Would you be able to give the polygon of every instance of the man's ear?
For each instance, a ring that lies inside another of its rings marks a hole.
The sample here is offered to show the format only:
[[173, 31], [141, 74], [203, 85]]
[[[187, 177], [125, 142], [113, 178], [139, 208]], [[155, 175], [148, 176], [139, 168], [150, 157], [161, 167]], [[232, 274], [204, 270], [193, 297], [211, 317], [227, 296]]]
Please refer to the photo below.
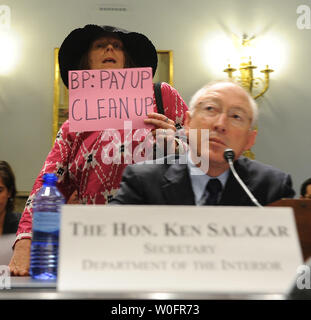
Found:
[[187, 135], [188, 135], [189, 131], [190, 124], [191, 120], [191, 114], [189, 110], [188, 112], [187, 110], [184, 124], [184, 128]]
[[245, 148], [244, 146], [244, 151], [249, 150], [255, 143], [257, 134], [257, 130], [250, 130], [248, 134], [247, 142]]

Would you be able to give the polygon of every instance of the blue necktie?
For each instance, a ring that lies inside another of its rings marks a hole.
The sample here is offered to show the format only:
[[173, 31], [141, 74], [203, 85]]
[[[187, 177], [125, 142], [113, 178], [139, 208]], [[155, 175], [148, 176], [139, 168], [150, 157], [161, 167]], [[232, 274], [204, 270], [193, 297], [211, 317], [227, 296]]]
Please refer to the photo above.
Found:
[[210, 179], [206, 187], [207, 192], [208, 190], [209, 195], [204, 204], [207, 205], [217, 205], [218, 201], [219, 193], [221, 192], [222, 188], [221, 181], [220, 183], [219, 179]]

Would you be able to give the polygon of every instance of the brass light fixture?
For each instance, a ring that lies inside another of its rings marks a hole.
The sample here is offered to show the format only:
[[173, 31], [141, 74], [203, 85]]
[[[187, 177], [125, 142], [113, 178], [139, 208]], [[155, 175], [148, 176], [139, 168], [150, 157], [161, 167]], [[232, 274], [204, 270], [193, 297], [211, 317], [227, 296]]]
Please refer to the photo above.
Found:
[[[254, 77], [254, 70], [258, 67], [252, 64], [251, 56], [246, 57], [241, 56], [242, 61], [239, 67], [240, 75], [236, 77], [233, 76], [233, 73], [238, 70], [234, 68], [228, 63], [227, 69], [222, 70], [228, 74], [228, 78], [236, 81], [240, 83], [242, 87], [243, 87], [252, 95], [254, 99], [256, 99], [261, 96], [267, 91], [269, 87], [270, 73], [275, 70], [270, 69], [268, 65], [266, 65], [265, 69], [261, 70], [262, 73], [264, 73], [264, 79], [258, 77]], [[243, 34], [242, 41], [240, 44], [240, 47], [242, 52], [251, 47], [251, 42], [255, 37], [248, 38], [247, 34]], [[246, 58], [249, 60], [245, 62]], [[258, 93], [258, 89], [260, 90]]]
[[[238, 81], [247, 91], [251, 93], [254, 99], [256, 99], [264, 94], [268, 90], [270, 78], [269, 74], [275, 70], [270, 69], [268, 65], [266, 65], [266, 68], [260, 71], [264, 74], [264, 79], [258, 77], [254, 79], [253, 70], [254, 69], [258, 68], [252, 64], [251, 57], [249, 57], [249, 62], [242, 62], [239, 69], [240, 71], [240, 76], [236, 78], [232, 74], [238, 69], [232, 68], [229, 63], [228, 66], [224, 71], [228, 74], [228, 78], [234, 80]], [[253, 89], [259, 87], [261, 85], [262, 89], [258, 94], [253, 94]]]
[[[264, 79], [258, 77], [254, 77], [254, 70], [258, 67], [252, 64], [251, 56], [245, 57], [242, 56], [242, 61], [239, 67], [240, 75], [236, 77], [232, 74], [238, 70], [230, 66], [232, 64], [228, 64], [227, 68], [222, 71], [227, 73], [229, 79], [236, 81], [246, 90], [251, 94], [254, 99], [256, 99], [263, 95], [269, 88], [270, 74], [275, 70], [270, 69], [268, 65], [266, 65], [265, 69], [261, 70], [261, 73], [264, 73]], [[248, 38], [247, 34], [243, 34], [242, 41], [240, 45], [242, 52], [249, 47], [251, 47], [251, 42], [255, 37]], [[251, 159], [255, 159], [255, 154], [250, 150], [246, 150], [243, 155]], [[248, 60], [245, 62], [246, 59]]]

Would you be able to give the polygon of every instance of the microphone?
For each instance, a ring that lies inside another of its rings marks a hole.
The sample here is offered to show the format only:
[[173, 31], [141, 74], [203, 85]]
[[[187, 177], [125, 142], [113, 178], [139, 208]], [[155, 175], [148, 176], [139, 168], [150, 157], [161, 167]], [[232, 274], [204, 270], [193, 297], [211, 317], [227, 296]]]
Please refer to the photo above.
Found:
[[263, 208], [263, 206], [259, 204], [259, 203], [257, 200], [244, 183], [239, 176], [236, 171], [233, 165], [233, 162], [235, 155], [234, 151], [231, 149], [226, 149], [224, 152], [224, 157], [226, 161], [227, 161], [232, 172], [234, 176], [239, 183], [250, 198], [253, 203], [258, 207]]

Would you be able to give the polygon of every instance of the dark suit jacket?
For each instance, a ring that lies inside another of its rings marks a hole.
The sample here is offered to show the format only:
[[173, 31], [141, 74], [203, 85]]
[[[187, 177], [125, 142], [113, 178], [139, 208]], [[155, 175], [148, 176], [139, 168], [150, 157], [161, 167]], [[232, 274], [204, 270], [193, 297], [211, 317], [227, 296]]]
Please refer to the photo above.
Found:
[[[120, 189], [111, 202], [113, 204], [142, 204], [165, 205], [195, 205], [195, 200], [188, 169], [187, 164], [157, 164], [143, 163], [128, 166], [124, 171]], [[243, 181], [261, 205], [266, 205], [282, 198], [294, 198], [295, 192], [292, 188], [291, 176], [275, 168], [241, 156], [234, 164], [235, 169]], [[254, 205], [230, 171], [230, 173], [220, 200], [219, 205], [250, 206]]]

